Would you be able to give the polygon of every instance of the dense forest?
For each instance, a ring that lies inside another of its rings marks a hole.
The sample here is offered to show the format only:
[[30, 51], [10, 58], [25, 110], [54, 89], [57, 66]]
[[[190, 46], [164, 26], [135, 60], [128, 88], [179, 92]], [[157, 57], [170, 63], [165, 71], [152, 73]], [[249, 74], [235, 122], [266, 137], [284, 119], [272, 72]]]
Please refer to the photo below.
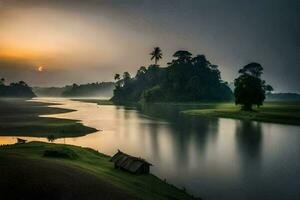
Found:
[[49, 97], [105, 97], [109, 98], [112, 97], [114, 88], [115, 87], [115, 83], [111, 82], [103, 82], [99, 83], [98, 82], [94, 83], [90, 83], [84, 84], [77, 85], [79, 84], [67, 85], [63, 87], [34, 87], [33, 90], [38, 96]]
[[33, 87], [33, 90], [36, 95], [42, 97], [62, 97], [63, 92], [66, 91], [66, 90], [71, 88], [73, 86], [65, 86], [63, 87]]
[[151, 65], [147, 68], [142, 66], [137, 71], [136, 75], [133, 78], [128, 72], [124, 72], [122, 77], [118, 74], [115, 75], [116, 85], [112, 101], [116, 103], [125, 103], [142, 101], [149, 102], [177, 102], [200, 101], [227, 101], [233, 99], [233, 93], [225, 82], [222, 81], [218, 66], [213, 64], [206, 59], [205, 55], [198, 55], [193, 58], [191, 53], [187, 51], [178, 51], [173, 54], [174, 59], [170, 62], [169, 62], [167, 67], [160, 67], [157, 63], [162, 56], [161, 50], [157, 46], [150, 55], [152, 56], [151, 60], [155, 58], [155, 64]]
[[268, 95], [267, 93], [266, 100], [269, 101], [300, 101], [300, 94], [294, 93], [269, 93]]
[[62, 93], [62, 96], [67, 97], [97, 97], [95, 96], [102, 97], [111, 97], [115, 86], [116, 85], [112, 82], [104, 82], [98, 83], [92, 83], [84, 84], [80, 85], [74, 84], [70, 87], [66, 86], [66, 90]]
[[27, 85], [24, 81], [20, 81], [15, 83], [11, 83], [8, 85], [5, 84], [5, 80], [3, 77], [0, 81], [0, 97], [4, 97], [21, 98], [32, 98], [36, 96], [32, 90], [32, 88]]

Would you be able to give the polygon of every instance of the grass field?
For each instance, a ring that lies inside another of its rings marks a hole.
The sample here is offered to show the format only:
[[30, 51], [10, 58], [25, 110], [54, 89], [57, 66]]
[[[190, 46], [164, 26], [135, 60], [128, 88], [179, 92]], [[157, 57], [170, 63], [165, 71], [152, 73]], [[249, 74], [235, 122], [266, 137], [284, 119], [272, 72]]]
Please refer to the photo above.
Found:
[[192, 115], [200, 115], [210, 117], [232, 118], [235, 119], [250, 120], [266, 122], [278, 123], [296, 125], [300, 125], [300, 102], [265, 102], [264, 105], [258, 108], [254, 108], [254, 111], [244, 111], [240, 110], [240, 106], [237, 106], [232, 103], [218, 103], [198, 104], [199, 108], [190, 110], [182, 111], [183, 114]]
[[62, 113], [74, 111], [70, 110], [58, 108], [53, 108], [47, 107], [48, 104], [36, 102], [28, 101], [24, 99], [0, 99], [0, 136], [25, 136], [46, 137], [53, 136], [54, 138], [82, 136], [96, 131], [95, 129], [85, 126], [79, 123], [75, 120], [62, 119], [58, 119], [43, 117], [39, 117], [39, 115], [45, 115]]
[[[107, 188], [107, 193], [110, 190], [125, 194], [123, 199], [128, 199], [128, 197], [133, 197], [133, 199], [165, 200], [170, 199], [195, 199], [184, 191], [166, 183], [163, 181], [152, 175], [134, 175], [114, 168], [112, 163], [109, 161], [110, 157], [99, 153], [91, 149], [68, 145], [44, 143], [40, 142], [31, 142], [26, 144], [19, 144], [3, 146], [0, 149], [0, 158], [5, 158], [8, 154], [10, 159], [16, 158], [26, 159], [26, 164], [29, 165], [31, 161], [34, 165], [39, 164], [40, 168], [44, 167], [46, 172], [52, 171], [54, 174], [45, 174], [45, 177], [55, 179], [55, 184], [63, 183], [66, 176], [69, 170], [66, 170], [66, 167], [72, 167], [71, 171], [78, 170], [71, 176], [76, 177], [74, 183], [77, 179], [87, 183], [92, 177], [87, 176], [87, 173], [98, 179], [99, 183], [95, 182], [94, 186], [101, 183], [101, 187]], [[31, 184], [38, 185], [43, 185], [44, 178], [39, 179], [35, 177], [40, 175], [34, 173], [41, 173], [38, 169], [36, 170], [31, 166], [31, 173], [24, 172], [25, 176], [33, 176], [26, 180], [27, 188], [31, 188]], [[70, 158], [49, 158], [43, 156], [44, 151], [49, 149], [66, 152], [71, 155]], [[24, 166], [16, 166], [15, 161], [10, 164], [16, 168], [15, 170], [8, 170], [8, 173], [14, 174], [15, 172], [20, 173]], [[80, 190], [72, 192], [83, 192], [84, 186], [78, 186], [74, 184], [74, 190]], [[5, 159], [0, 159], [0, 169], [4, 164], [9, 165], [9, 160], [3, 163]], [[9, 183], [16, 187], [14, 179], [9, 179]], [[0, 176], [7, 176], [6, 173], [0, 173]], [[53, 187], [48, 181], [47, 187]], [[68, 187], [64, 183], [62, 187]], [[53, 189], [54, 193], [57, 191], [54, 187]], [[116, 197], [108, 199], [120, 199]], [[49, 171], [46, 169], [49, 165]], [[1, 181], [4, 177], [0, 177]], [[17, 187], [14, 191], [18, 191]], [[57, 172], [61, 174], [58, 176]]]

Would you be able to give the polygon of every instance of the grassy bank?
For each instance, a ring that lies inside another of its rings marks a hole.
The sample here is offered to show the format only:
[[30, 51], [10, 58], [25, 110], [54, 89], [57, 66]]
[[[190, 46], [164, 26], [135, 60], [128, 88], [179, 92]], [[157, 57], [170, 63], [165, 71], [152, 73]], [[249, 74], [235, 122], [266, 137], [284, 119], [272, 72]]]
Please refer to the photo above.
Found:
[[52, 136], [56, 138], [65, 137], [69, 137], [82, 136], [96, 131], [97, 130], [83, 125], [79, 123], [75, 120], [61, 119], [57, 119], [44, 117], [39, 117], [39, 115], [45, 115], [62, 113], [74, 111], [66, 109], [48, 107], [50, 104], [28, 101], [24, 99], [0, 99], [0, 136], [24, 136], [47, 137]]
[[83, 102], [90, 103], [95, 103], [99, 105], [113, 105], [114, 103], [112, 101], [108, 100], [101, 99], [85, 98], [73, 98], [75, 99], [71, 99], [71, 100]]
[[[10, 162], [8, 160], [13, 158], [26, 159], [27, 166], [33, 163], [30, 170], [32, 173], [29, 179], [26, 178], [30, 173], [24, 172], [27, 188], [31, 189], [31, 184], [33, 184], [33, 189], [35, 185], [44, 185], [45, 178], [40, 179], [35, 177], [39, 171], [34, 169], [36, 162], [40, 165], [39, 169], [44, 167], [47, 174], [44, 174], [43, 177], [51, 177], [55, 179], [55, 183], [62, 183], [69, 170], [59, 170], [62, 168], [71, 167], [70, 169], [76, 173], [71, 175], [76, 179], [72, 182], [81, 181], [89, 183], [92, 178], [95, 182], [93, 187], [97, 187], [98, 183], [100, 188], [89, 188], [97, 190], [103, 188], [107, 188], [104, 192], [111, 194], [116, 193], [125, 197], [121, 199], [155, 199], [159, 200], [176, 199], [195, 199], [181, 190], [180, 190], [173, 186], [168, 184], [152, 175], [134, 175], [114, 168], [112, 163], [109, 161], [110, 157], [99, 153], [91, 149], [68, 145], [44, 143], [40, 142], [33, 142], [26, 144], [20, 144], [4, 146], [0, 147], [0, 168], [6, 165], [10, 165], [15, 166], [16, 170], [11, 170], [7, 167], [8, 171], [7, 173], [0, 173], [0, 176], [5, 176], [9, 173], [12, 177], [6, 177], [6, 185], [1, 185], [2, 182], [0, 181], [0, 187], [5, 188], [7, 184], [13, 185], [15, 187], [14, 173], [23, 173], [19, 170], [26, 170], [23, 165], [17, 166], [15, 165], [16, 161]], [[45, 151], [46, 150], [55, 150], [63, 153], [68, 156], [64, 158], [52, 157], [52, 158], [43, 156]], [[75, 195], [79, 195], [87, 191], [81, 191], [84, 187], [75, 185], [73, 189], [68, 188], [66, 189], [75, 190], [70, 192]], [[57, 190], [48, 181], [46, 190], [53, 187], [54, 197]], [[93, 198], [95, 199], [106, 199], [104, 194], [102, 192], [102, 196]], [[119, 199], [119, 197], [110, 196], [108, 199]], [[48, 174], [49, 170], [53, 170], [53, 174]], [[62, 172], [58, 177], [57, 171]], [[5, 161], [5, 156], [9, 157], [9, 159]], [[14, 191], [19, 191], [16, 187]], [[84, 197], [77, 196], [77, 198], [82, 198]], [[48, 165], [51, 169], [47, 169]], [[0, 177], [1, 181], [4, 177]], [[95, 177], [99, 182], [95, 181]]]
[[240, 110], [240, 106], [237, 106], [232, 103], [224, 103], [200, 104], [199, 107], [200, 108], [182, 111], [183, 114], [192, 115], [199, 115], [211, 117], [233, 118], [234, 119], [250, 120], [266, 122], [278, 123], [296, 125], [300, 125], [300, 102], [265, 102], [264, 105], [258, 108], [254, 108], [254, 111], [244, 111]]

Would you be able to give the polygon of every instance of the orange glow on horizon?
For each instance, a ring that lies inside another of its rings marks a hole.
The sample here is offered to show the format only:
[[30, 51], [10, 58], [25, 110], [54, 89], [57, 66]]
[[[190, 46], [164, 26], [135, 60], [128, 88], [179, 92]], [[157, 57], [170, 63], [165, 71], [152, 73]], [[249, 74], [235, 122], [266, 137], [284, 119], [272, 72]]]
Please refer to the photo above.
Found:
[[26, 59], [38, 59], [36, 58], [41, 57], [41, 53], [40, 55], [39, 53], [27, 50], [3, 50], [1, 51], [0, 49], [0, 57], [5, 58], [9, 58]]

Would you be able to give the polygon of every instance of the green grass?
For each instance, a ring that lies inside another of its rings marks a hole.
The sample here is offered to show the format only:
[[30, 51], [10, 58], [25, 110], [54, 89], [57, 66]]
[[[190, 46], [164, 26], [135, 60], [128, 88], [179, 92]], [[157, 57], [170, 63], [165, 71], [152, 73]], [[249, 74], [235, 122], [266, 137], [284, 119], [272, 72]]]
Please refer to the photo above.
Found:
[[66, 119], [59, 119], [43, 117], [38, 117], [41, 115], [45, 115], [62, 113], [71, 112], [75, 110], [72, 110], [57, 108], [48, 107], [48, 105], [54, 105], [36, 102], [28, 101], [24, 99], [0, 99], [0, 136], [23, 136], [46, 137], [53, 136], [54, 138], [67, 137], [71, 137], [82, 136], [96, 131], [96, 129], [84, 126], [79, 121]]
[[192, 115], [199, 115], [211, 117], [231, 118], [235, 119], [250, 120], [266, 122], [278, 123], [296, 125], [300, 125], [300, 102], [265, 102], [264, 105], [258, 108], [254, 108], [254, 111], [242, 111], [239, 106], [237, 106], [232, 103], [211, 103], [199, 105], [199, 108], [195, 109], [188, 110], [182, 111], [183, 114]]
[[[150, 200], [154, 199], [158, 200], [179, 199], [185, 200], [186, 199], [195, 199], [184, 191], [177, 188], [163, 181], [151, 174], [145, 175], [136, 175], [113, 168], [113, 163], [109, 162], [110, 157], [88, 148], [82, 148], [77, 146], [58, 144], [54, 144], [39, 142], [31, 142], [26, 144], [19, 144], [2, 146], [0, 149], [0, 154], [2, 153], [12, 155], [17, 155], [25, 158], [36, 159], [46, 159], [46, 160], [65, 164], [77, 167], [82, 170], [89, 172], [96, 176], [100, 179], [108, 182], [116, 187], [124, 190], [138, 199], [143, 199]], [[59, 151], [63, 148], [63, 152], [68, 154], [72, 153], [74, 159], [52, 158], [43, 156], [45, 151], [50, 149]]]
[[76, 98], [71, 100], [84, 102], [91, 103], [97, 103], [99, 105], [113, 105], [114, 103], [112, 101], [108, 100], [101, 99], [97, 99], [81, 98]]

